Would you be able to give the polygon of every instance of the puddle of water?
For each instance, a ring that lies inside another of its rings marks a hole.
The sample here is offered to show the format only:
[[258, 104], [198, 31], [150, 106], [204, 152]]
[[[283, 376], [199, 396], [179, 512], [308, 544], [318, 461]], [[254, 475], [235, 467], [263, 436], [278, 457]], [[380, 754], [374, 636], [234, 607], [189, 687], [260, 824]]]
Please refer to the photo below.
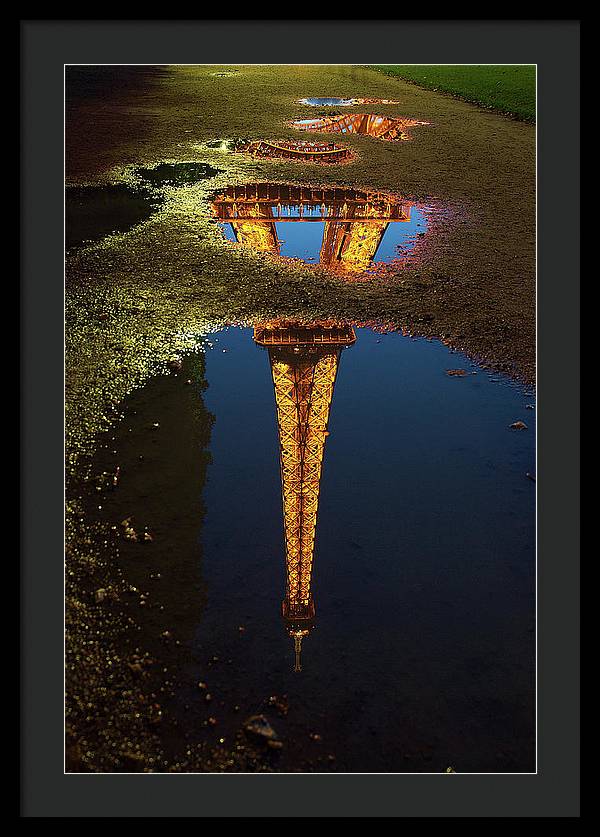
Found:
[[347, 134], [361, 134], [392, 142], [411, 140], [410, 129], [416, 126], [429, 125], [428, 122], [401, 117], [387, 117], [375, 114], [347, 114], [343, 115], [293, 121], [291, 125], [300, 130], [319, 132]]
[[219, 170], [205, 163], [187, 162], [189, 163], [162, 163], [152, 168], [138, 167], [135, 172], [142, 180], [154, 186], [183, 186], [197, 183], [205, 179], [209, 179], [219, 174]]
[[231, 187], [214, 198], [213, 207], [224, 235], [228, 240], [285, 258], [299, 259], [310, 264], [318, 263], [334, 272], [350, 276], [368, 275], [382, 265], [409, 258], [418, 239], [426, 234], [428, 223], [427, 209], [387, 193], [373, 193], [341, 188], [322, 189], [276, 184], [254, 184], [240, 187]]
[[[233, 704], [264, 709], [285, 743], [277, 769], [298, 769], [298, 749], [326, 770], [369, 772], [442, 772], [450, 765], [458, 772], [532, 771], [534, 764], [534, 585], [535, 485], [525, 476], [534, 464], [534, 432], [530, 413], [531, 393], [487, 375], [444, 345], [341, 323], [300, 324], [276, 322], [214, 333], [206, 359], [207, 390], [192, 388], [195, 399], [216, 418], [210, 432], [208, 472], [201, 503], [186, 474], [203, 474], [208, 457], [197, 446], [190, 389], [172, 382], [173, 392], [185, 393], [181, 417], [159, 398], [136, 397], [136, 416], [126, 420], [114, 461], [129, 480], [127, 503], [121, 507], [118, 488], [103, 505], [103, 513], [117, 522], [134, 510], [157, 536], [149, 545], [129, 545], [149, 556], [132, 564], [153, 573], [153, 594], [165, 607], [170, 631], [177, 632], [184, 573], [187, 591], [201, 588], [196, 607], [184, 590], [186, 626], [196, 617], [192, 657], [184, 653], [175, 676], [179, 684], [172, 711], [180, 713], [181, 730], [198, 735], [210, 714], [217, 718], [217, 730], [204, 733], [231, 741], [243, 720]], [[214, 702], [208, 709], [197, 680], [206, 680]], [[511, 432], [508, 425], [525, 416], [530, 431]], [[273, 712], [273, 695], [290, 707], [280, 718]], [[171, 574], [175, 542], [178, 571]], [[447, 375], [461, 366], [467, 375]], [[141, 431], [127, 433], [131, 420]]]
[[[213, 643], [234, 660], [231, 678], [258, 704], [266, 694], [285, 694], [297, 718], [305, 718], [336, 758], [337, 770], [502, 769], [532, 769], [534, 660], [534, 486], [524, 475], [533, 465], [533, 434], [516, 436], [507, 428], [515, 415], [524, 415], [527, 396], [515, 386], [493, 384], [481, 373], [456, 380], [445, 373], [459, 364], [471, 373], [473, 365], [439, 345], [347, 326], [335, 330], [315, 324], [296, 337], [293, 329], [262, 323], [253, 332], [232, 329], [220, 334], [216, 350], [207, 355], [207, 406], [216, 415], [206, 493], [207, 515], [203, 534], [204, 570], [211, 591], [197, 638], [207, 655]], [[295, 646], [301, 637], [301, 672], [296, 672]], [[234, 637], [238, 624], [246, 627], [242, 641]]]
[[148, 219], [159, 207], [160, 201], [143, 190], [132, 188], [123, 184], [101, 187], [67, 187], [65, 191], [65, 245], [67, 249], [89, 242], [100, 240], [111, 233], [121, 233]]
[[337, 164], [351, 160], [354, 156], [350, 149], [333, 142], [317, 142], [286, 140], [257, 140], [237, 143], [234, 150], [241, 153], [246, 153], [258, 158], [296, 160], [303, 162], [309, 162], [325, 164]]
[[227, 71], [211, 72], [210, 74], [211, 76], [221, 78], [234, 76], [239, 74], [239, 71], [235, 70]]
[[321, 98], [316, 98], [306, 98], [299, 100], [299, 103], [312, 106], [342, 106], [340, 107], [368, 104], [400, 104], [396, 101], [378, 98], [337, 98], [333, 97]]

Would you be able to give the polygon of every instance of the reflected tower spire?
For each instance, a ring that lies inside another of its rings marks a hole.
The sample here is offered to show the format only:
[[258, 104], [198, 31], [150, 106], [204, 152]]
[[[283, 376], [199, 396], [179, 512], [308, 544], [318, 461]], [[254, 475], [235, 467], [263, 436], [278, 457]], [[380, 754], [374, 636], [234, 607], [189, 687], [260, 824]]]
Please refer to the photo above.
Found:
[[311, 588], [313, 559], [322, 463], [331, 402], [341, 351], [356, 341], [355, 333], [351, 326], [326, 322], [308, 325], [278, 322], [256, 325], [254, 331], [254, 342], [268, 350], [275, 395], [279, 436], [286, 565], [286, 591], [281, 610], [288, 633], [294, 641], [295, 671], [301, 671], [301, 640], [309, 634], [314, 625], [315, 609]]

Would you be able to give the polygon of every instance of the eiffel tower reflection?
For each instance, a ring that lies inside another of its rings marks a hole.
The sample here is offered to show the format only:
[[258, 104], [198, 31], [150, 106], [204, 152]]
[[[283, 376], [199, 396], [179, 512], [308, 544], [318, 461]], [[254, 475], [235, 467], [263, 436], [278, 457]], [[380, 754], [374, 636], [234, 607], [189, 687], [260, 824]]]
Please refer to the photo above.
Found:
[[340, 274], [357, 274], [366, 271], [374, 260], [385, 233], [390, 223], [409, 223], [412, 203], [392, 194], [362, 191], [340, 187], [322, 188], [276, 184], [261, 183], [229, 187], [213, 199], [213, 210], [219, 220], [230, 224], [237, 242], [263, 252], [280, 255], [280, 243], [276, 224], [323, 222], [324, 228], [320, 251], [320, 264]]
[[323, 321], [306, 325], [292, 322], [278, 321], [257, 324], [254, 329], [254, 342], [268, 351], [275, 395], [279, 436], [286, 567], [286, 589], [281, 611], [288, 634], [294, 640], [295, 658], [295, 671], [301, 671], [301, 643], [314, 627], [315, 607], [311, 588], [321, 471], [331, 403], [341, 352], [357, 340], [351, 325]]

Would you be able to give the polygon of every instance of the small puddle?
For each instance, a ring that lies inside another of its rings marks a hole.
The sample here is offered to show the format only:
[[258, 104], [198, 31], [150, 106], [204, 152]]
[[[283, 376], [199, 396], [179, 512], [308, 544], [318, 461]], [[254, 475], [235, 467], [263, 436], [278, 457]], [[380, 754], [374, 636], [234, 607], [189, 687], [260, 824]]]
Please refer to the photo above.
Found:
[[410, 129], [416, 126], [428, 125], [432, 123], [403, 117], [387, 117], [375, 114], [346, 114], [341, 115], [311, 119], [296, 120], [291, 123], [292, 127], [307, 131], [349, 134], [361, 134], [392, 142], [411, 140]]
[[182, 186], [194, 184], [206, 179], [214, 177], [219, 174], [219, 170], [205, 163], [188, 162], [184, 163], [162, 163], [154, 167], [138, 167], [135, 172], [142, 180], [154, 186]]
[[418, 240], [426, 235], [429, 209], [388, 193], [370, 192], [340, 188], [317, 188], [279, 184], [253, 184], [244, 186], [233, 186], [215, 196], [212, 205], [225, 236], [229, 241], [280, 257], [301, 260], [309, 264], [319, 264], [334, 272], [357, 278], [362, 274], [370, 275], [383, 265], [409, 258]]
[[295, 160], [302, 162], [308, 162], [326, 164], [337, 164], [350, 161], [355, 156], [352, 151], [344, 146], [331, 142], [316, 142], [293, 140], [256, 140], [254, 141], [243, 141], [235, 144], [234, 148], [236, 152], [249, 154], [256, 158]]
[[338, 106], [342, 107], [369, 104], [399, 104], [398, 101], [379, 98], [338, 98], [334, 97], [314, 98], [300, 98], [299, 103], [316, 107], [321, 106]]
[[81, 245], [86, 242], [98, 241], [108, 235], [125, 232], [149, 218], [160, 207], [160, 200], [141, 189], [134, 189], [122, 183], [103, 187], [67, 187], [65, 191], [65, 245], [67, 249]]

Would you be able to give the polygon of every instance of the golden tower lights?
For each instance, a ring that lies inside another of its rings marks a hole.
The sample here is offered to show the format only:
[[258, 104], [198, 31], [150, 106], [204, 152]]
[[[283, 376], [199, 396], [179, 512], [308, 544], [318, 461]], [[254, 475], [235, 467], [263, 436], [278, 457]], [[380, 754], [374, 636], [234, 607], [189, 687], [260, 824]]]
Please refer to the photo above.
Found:
[[263, 252], [280, 255], [280, 244], [275, 223], [306, 223], [323, 222], [324, 228], [320, 253], [320, 264], [340, 274], [359, 274], [367, 270], [374, 259], [390, 222], [410, 222], [411, 203], [391, 194], [375, 192], [367, 192], [341, 187], [326, 188], [261, 183], [229, 187], [213, 199], [213, 209], [218, 219], [231, 224], [237, 242]]
[[286, 591], [281, 612], [289, 635], [294, 641], [296, 672], [301, 670], [300, 656], [302, 639], [309, 634], [314, 625], [315, 607], [311, 589], [313, 558], [322, 462], [331, 402], [341, 351], [356, 341], [352, 326], [327, 322], [305, 325], [283, 322], [256, 324], [254, 331], [254, 342], [268, 350], [275, 395], [279, 436], [286, 565]]

